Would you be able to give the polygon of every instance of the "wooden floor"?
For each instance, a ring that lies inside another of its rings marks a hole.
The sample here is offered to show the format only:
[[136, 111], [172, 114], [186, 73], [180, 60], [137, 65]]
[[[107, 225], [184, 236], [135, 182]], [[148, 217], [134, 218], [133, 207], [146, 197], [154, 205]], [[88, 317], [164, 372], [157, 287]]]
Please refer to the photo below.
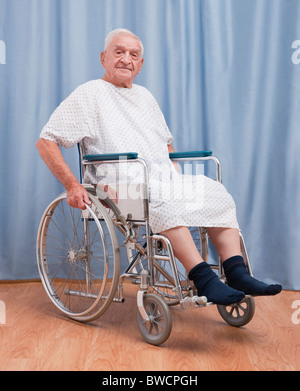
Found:
[[292, 320], [293, 309], [291, 304], [296, 300], [300, 300], [300, 292], [285, 291], [276, 297], [256, 298], [256, 310], [253, 320], [245, 327], [238, 329], [227, 325], [218, 314], [216, 306], [192, 310], [181, 310], [178, 306], [172, 308], [173, 326], [171, 336], [162, 346], [157, 347], [146, 344], [138, 332], [136, 321], [136, 293], [137, 287], [130, 284], [124, 285], [125, 304], [114, 303], [101, 318], [89, 324], [81, 324], [63, 317], [49, 300], [40, 282], [0, 284], [0, 300], [6, 304], [6, 324], [0, 324], [0, 370], [69, 370], [126, 371], [161, 370], [165, 371], [240, 370], [278, 370], [289, 371], [300, 370], [300, 324], [294, 324]]

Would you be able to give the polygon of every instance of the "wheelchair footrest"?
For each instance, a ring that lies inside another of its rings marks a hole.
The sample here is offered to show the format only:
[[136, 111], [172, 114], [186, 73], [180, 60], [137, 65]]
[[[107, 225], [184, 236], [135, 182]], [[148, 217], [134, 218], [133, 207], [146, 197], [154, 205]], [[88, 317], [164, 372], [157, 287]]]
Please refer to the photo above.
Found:
[[191, 309], [198, 308], [207, 304], [207, 298], [204, 296], [198, 297], [200, 296], [192, 296], [194, 297], [187, 296], [189, 297], [185, 297], [180, 303], [183, 309]]

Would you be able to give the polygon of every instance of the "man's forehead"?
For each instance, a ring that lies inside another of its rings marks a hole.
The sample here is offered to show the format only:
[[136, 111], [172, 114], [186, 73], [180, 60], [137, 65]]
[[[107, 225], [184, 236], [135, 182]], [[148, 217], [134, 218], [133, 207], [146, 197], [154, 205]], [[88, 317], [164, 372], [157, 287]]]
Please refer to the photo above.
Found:
[[141, 47], [140, 43], [138, 39], [132, 36], [128, 35], [120, 35], [113, 38], [109, 46], [110, 46], [115, 49], [118, 48], [125, 48], [130, 50], [141, 51]]

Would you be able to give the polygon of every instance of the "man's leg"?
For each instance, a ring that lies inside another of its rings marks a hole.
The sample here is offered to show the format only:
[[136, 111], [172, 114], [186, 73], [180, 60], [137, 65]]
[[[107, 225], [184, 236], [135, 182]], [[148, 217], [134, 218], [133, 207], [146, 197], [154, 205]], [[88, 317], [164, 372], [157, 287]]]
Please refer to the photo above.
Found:
[[204, 262], [196, 246], [188, 228], [183, 226], [180, 226], [163, 232], [160, 234], [167, 236], [171, 242], [173, 250], [175, 257], [183, 264], [188, 274], [191, 269], [201, 262]]
[[232, 257], [237, 255], [241, 256], [241, 248], [239, 230], [237, 229], [229, 228], [210, 227], [208, 230], [208, 234], [210, 239], [212, 243], [216, 249], [221, 260], [223, 262]]
[[242, 291], [246, 294], [257, 296], [258, 295], [275, 295], [281, 292], [282, 286], [278, 284], [269, 285], [256, 279], [249, 274], [244, 262], [242, 255], [241, 257], [240, 237], [238, 229], [212, 227], [207, 230], [211, 241], [215, 247], [221, 259], [228, 284], [233, 288]]
[[183, 264], [191, 280], [193, 280], [199, 296], [206, 296], [208, 300], [217, 304], [228, 305], [240, 301], [244, 298], [245, 294], [226, 285], [220, 281], [216, 274], [211, 269], [209, 265], [204, 261], [200, 255], [188, 228], [180, 226], [160, 233], [168, 237], [171, 242], [175, 257]]

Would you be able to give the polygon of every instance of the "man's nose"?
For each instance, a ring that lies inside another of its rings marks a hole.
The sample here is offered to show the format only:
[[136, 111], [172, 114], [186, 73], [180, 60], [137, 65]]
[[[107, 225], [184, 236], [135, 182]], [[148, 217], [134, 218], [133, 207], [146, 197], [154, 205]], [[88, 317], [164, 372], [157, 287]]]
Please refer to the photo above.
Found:
[[130, 62], [130, 54], [129, 52], [125, 52], [122, 58], [122, 61], [127, 64], [131, 63]]

